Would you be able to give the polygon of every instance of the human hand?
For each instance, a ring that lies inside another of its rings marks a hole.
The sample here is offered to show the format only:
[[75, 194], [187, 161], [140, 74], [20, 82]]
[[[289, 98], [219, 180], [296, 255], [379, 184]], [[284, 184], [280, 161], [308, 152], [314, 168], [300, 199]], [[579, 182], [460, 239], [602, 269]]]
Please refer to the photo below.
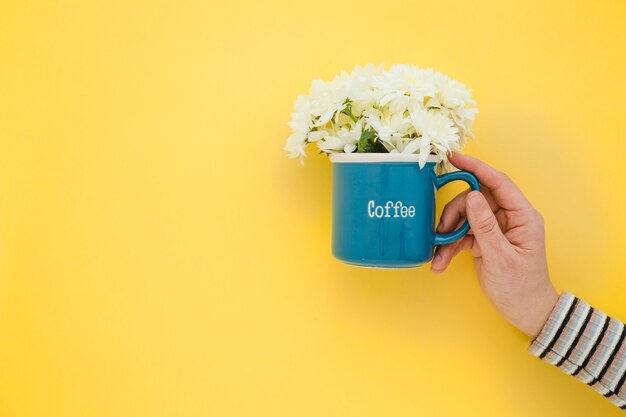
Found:
[[449, 233], [459, 227], [467, 218], [471, 227], [470, 232], [457, 242], [437, 247], [431, 266], [432, 273], [442, 273], [456, 254], [466, 249], [471, 251], [481, 287], [490, 301], [505, 319], [532, 338], [540, 332], [554, 307], [559, 297], [550, 279], [546, 257], [544, 224], [542, 216], [530, 203], [508, 176], [473, 157], [453, 152], [448, 160], [458, 168], [473, 173], [480, 181], [481, 191], [464, 191], [445, 206], [437, 229], [437, 233]]

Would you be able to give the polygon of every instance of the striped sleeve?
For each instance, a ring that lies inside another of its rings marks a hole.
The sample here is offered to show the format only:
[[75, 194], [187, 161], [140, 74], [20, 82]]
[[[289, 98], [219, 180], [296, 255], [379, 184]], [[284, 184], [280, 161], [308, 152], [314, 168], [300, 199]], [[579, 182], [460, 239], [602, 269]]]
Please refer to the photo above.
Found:
[[549, 363], [559, 367], [562, 371], [575, 377], [587, 384], [626, 412], [626, 344], [625, 340], [626, 328], [622, 322], [610, 317], [569, 293], [563, 291], [542, 330], [532, 342], [528, 349], [530, 353]]

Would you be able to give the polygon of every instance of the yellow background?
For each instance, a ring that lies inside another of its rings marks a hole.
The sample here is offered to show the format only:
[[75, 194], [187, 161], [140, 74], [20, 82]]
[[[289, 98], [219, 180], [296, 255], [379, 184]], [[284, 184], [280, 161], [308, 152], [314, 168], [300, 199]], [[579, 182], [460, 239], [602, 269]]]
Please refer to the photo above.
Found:
[[[409, 63], [439, 70], [471, 87], [480, 109], [476, 124], [476, 139], [465, 150], [510, 174], [545, 217], [550, 269], [554, 282], [618, 318], [626, 319], [626, 166], [624, 162], [626, 107], [626, 7], [624, 1], [327, 1], [36, 1], [0, 1], [0, 416], [313, 416], [618, 416], [621, 412], [588, 387], [527, 353], [528, 339], [498, 316], [478, 288], [469, 253], [462, 253], [443, 276], [431, 275], [427, 267], [400, 272], [351, 268], [333, 259], [330, 251], [331, 165], [312, 148], [303, 168], [283, 152], [293, 100], [317, 77], [326, 79], [359, 63]], [[463, 185], [448, 185], [438, 196], [439, 210]]]

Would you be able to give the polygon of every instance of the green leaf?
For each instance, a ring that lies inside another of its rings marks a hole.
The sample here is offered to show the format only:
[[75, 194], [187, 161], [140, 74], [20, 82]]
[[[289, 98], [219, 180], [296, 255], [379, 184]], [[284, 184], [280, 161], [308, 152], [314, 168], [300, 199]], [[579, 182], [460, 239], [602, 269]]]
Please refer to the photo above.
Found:
[[358, 152], [374, 152], [371, 150], [369, 150], [371, 145], [373, 141], [372, 139], [375, 138], [376, 132], [368, 129], [363, 131], [358, 142], [357, 151]]
[[352, 112], [351, 109], [351, 104], [347, 99], [346, 102], [346, 107], [340, 112], [344, 114], [345, 114], [349, 117], [356, 123], [358, 119], [357, 118]]
[[377, 140], [374, 143], [374, 150], [371, 152], [380, 153], [389, 153], [389, 152], [382, 143], [381, 141]]

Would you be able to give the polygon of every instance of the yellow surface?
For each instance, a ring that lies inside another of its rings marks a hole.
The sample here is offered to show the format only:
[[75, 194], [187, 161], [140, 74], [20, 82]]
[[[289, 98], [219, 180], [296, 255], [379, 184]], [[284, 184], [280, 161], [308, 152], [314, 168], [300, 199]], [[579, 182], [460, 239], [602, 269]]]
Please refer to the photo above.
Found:
[[[351, 268], [333, 259], [330, 252], [330, 163], [311, 148], [304, 168], [282, 152], [293, 101], [317, 77], [327, 78], [358, 63], [408, 63], [435, 68], [472, 87], [481, 112], [476, 123], [477, 140], [465, 149], [513, 176], [546, 219], [550, 269], [556, 283], [615, 316], [626, 320], [626, 136], [623, 126], [626, 116], [626, 4], [622, 1], [443, 1], [273, 1], [269, 2], [143, 1], [5, 1], [0, 2], [0, 416], [185, 416], [618, 416], [622, 413], [589, 388], [525, 352], [529, 341], [495, 314], [478, 287], [468, 253], [459, 256], [444, 276], [432, 276], [426, 268], [397, 272]], [[463, 185], [448, 186], [438, 196], [439, 210]]]

